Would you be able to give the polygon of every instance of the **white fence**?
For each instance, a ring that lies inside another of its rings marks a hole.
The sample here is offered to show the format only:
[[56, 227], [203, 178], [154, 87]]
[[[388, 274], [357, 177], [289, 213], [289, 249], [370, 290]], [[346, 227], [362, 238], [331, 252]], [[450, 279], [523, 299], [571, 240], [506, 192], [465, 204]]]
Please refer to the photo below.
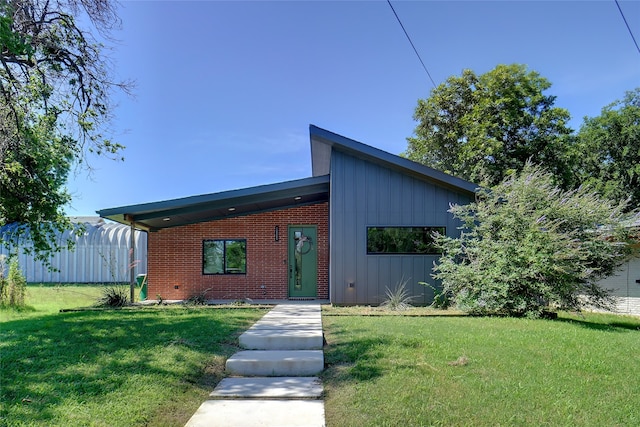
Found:
[[[65, 231], [57, 236], [58, 242], [63, 246], [68, 239], [75, 241], [75, 248], [71, 251], [66, 249], [54, 254], [50, 259], [51, 265], [56, 270], [51, 270], [40, 261], [35, 260], [34, 256], [19, 251], [19, 264], [28, 282], [33, 283], [89, 283], [128, 282], [130, 278], [130, 227], [122, 224], [100, 222], [84, 224], [85, 232], [78, 234], [72, 230]], [[147, 265], [147, 233], [135, 230], [135, 260], [133, 268], [135, 275], [146, 273]], [[0, 254], [9, 254], [12, 248], [8, 249], [0, 245]]]

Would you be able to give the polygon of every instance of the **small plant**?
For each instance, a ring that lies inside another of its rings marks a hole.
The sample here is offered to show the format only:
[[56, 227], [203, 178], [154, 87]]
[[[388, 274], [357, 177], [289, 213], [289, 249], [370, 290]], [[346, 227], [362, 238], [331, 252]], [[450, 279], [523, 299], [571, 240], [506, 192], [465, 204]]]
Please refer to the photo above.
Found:
[[157, 294], [156, 297], [156, 299], [158, 303], [158, 305], [162, 305], [163, 301], [163, 297], [159, 294]]
[[8, 276], [5, 278], [4, 274], [7, 256], [2, 255], [0, 258], [0, 305], [15, 308], [19, 308], [24, 307], [25, 303], [26, 285], [26, 280], [22, 272], [19, 267], [19, 263], [17, 257], [9, 257], [9, 267]]
[[102, 294], [98, 300], [98, 306], [103, 307], [110, 307], [114, 308], [121, 307], [128, 305], [129, 300], [128, 293], [128, 288], [124, 286], [113, 285], [109, 285], [104, 287]]
[[188, 298], [185, 302], [186, 305], [206, 305], [207, 303], [206, 293], [210, 291], [212, 289], [210, 288], [209, 288], [205, 290]]
[[443, 310], [450, 308], [453, 302], [453, 296], [451, 293], [433, 285], [427, 282], [418, 282], [418, 284], [429, 287], [433, 290], [434, 297], [430, 307]]
[[6, 297], [7, 285], [8, 287], [7, 281], [5, 278], [4, 274], [6, 262], [6, 255], [0, 255], [0, 305], [4, 306]]
[[381, 303], [381, 307], [383, 307], [393, 311], [403, 311], [408, 309], [412, 307], [411, 302], [415, 298], [409, 292], [406, 288], [407, 280], [401, 279], [400, 281], [393, 290], [386, 288], [386, 294], [387, 298]]

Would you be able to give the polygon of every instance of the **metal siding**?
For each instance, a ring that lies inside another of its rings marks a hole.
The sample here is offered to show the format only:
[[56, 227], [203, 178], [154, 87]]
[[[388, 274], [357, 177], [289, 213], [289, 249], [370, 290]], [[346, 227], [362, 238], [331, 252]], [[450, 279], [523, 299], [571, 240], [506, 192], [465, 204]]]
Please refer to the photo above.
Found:
[[399, 205], [399, 208], [401, 212], [401, 224], [415, 224], [414, 220], [414, 216], [415, 208], [413, 195], [418, 192], [414, 188], [414, 184], [415, 180], [405, 175], [401, 177], [401, 201]]
[[[446, 226], [448, 235], [457, 235], [459, 223], [447, 212], [450, 203], [468, 203], [471, 198], [424, 181], [334, 150], [331, 160], [331, 188], [330, 199], [331, 221], [331, 254], [330, 269], [332, 302], [339, 304], [378, 304], [384, 300], [387, 286], [392, 290], [403, 278], [408, 279], [407, 288], [416, 296], [415, 303], [429, 303], [432, 299], [432, 289], [418, 284], [419, 280], [434, 283], [430, 276], [435, 256], [392, 255], [366, 255], [366, 226]], [[348, 289], [348, 281], [355, 281], [355, 288]]]
[[599, 285], [606, 289], [612, 290], [612, 294], [617, 298], [615, 312], [636, 315], [640, 315], [640, 283], [636, 283], [636, 280], [640, 280], [640, 257], [636, 257], [623, 264], [615, 274], [599, 281]]
[[382, 194], [384, 194], [382, 182], [388, 182], [388, 180], [384, 178], [383, 173], [376, 174], [371, 168], [366, 168], [366, 181], [367, 185], [361, 191], [366, 192], [365, 199], [366, 207], [366, 219], [368, 223], [377, 223], [380, 204], [387, 201], [382, 198]]
[[[70, 239], [75, 240], [75, 249], [71, 251], [65, 249], [53, 254], [50, 259], [51, 265], [58, 271], [51, 271], [41, 262], [36, 260], [34, 256], [26, 254], [20, 249], [19, 256], [19, 264], [26, 278], [28, 283], [80, 283], [129, 282], [129, 245], [130, 227], [124, 225], [108, 223], [97, 226], [86, 224], [85, 232], [79, 236], [69, 230], [57, 235], [56, 240], [60, 244]], [[136, 230], [135, 248], [136, 258], [139, 262], [134, 269], [135, 275], [146, 273], [147, 247], [147, 233]], [[13, 248], [0, 247], [0, 254], [8, 255]]]

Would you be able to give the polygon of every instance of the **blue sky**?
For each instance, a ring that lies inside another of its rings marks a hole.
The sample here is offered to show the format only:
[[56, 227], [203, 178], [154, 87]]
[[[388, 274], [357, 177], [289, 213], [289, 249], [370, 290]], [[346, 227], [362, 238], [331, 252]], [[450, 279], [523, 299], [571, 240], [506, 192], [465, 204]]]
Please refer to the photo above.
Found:
[[[308, 124], [313, 124], [395, 154], [403, 152], [416, 124], [412, 117], [418, 98], [428, 98], [432, 85], [386, 1], [262, 1], [258, 2], [182, 1], [123, 1], [119, 12], [123, 28], [113, 34], [118, 41], [110, 52], [118, 77], [136, 80], [135, 97], [118, 96], [113, 129], [116, 139], [126, 146], [124, 163], [90, 156], [91, 174], [81, 168], [71, 177], [68, 186], [74, 199], [66, 211], [71, 216], [92, 215], [100, 209], [216, 192], [307, 177], [311, 175]], [[573, 128], [578, 129], [584, 116], [597, 116], [603, 106], [623, 97], [625, 91], [640, 86], [640, 56], [613, 0], [599, 1], [391, 1], [437, 85], [466, 68], [482, 74], [499, 64], [524, 63], [551, 81], [552, 87], [547, 93], [557, 96], [556, 105], [570, 110]], [[636, 39], [640, 43], [640, 1], [618, 0]]]

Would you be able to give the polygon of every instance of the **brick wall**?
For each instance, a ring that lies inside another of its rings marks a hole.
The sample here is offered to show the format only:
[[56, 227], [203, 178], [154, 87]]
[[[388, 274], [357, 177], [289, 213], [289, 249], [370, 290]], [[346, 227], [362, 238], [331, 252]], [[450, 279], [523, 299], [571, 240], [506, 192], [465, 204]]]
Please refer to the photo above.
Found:
[[[318, 279], [317, 298], [328, 299], [328, 262], [329, 258], [328, 203], [319, 204], [304, 206], [165, 229], [148, 234], [148, 299], [155, 299], [159, 294], [164, 299], [185, 299], [209, 289], [206, 295], [208, 299], [286, 299], [288, 295], [288, 225], [317, 225]], [[247, 239], [247, 273], [242, 275], [203, 275], [203, 242], [207, 239]], [[274, 241], [274, 229], [277, 224], [280, 231], [279, 241]]]

